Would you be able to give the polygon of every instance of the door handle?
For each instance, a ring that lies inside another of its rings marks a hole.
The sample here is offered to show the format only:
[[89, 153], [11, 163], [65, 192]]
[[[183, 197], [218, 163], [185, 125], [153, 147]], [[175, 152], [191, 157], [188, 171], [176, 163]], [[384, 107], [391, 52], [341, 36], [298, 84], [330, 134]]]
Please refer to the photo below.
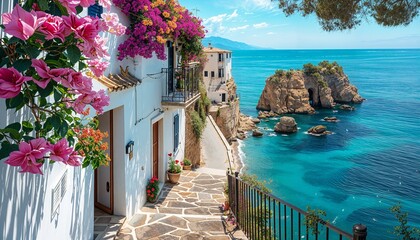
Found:
[[109, 182], [106, 182], [106, 189], [108, 193], [110, 190], [110, 186]]

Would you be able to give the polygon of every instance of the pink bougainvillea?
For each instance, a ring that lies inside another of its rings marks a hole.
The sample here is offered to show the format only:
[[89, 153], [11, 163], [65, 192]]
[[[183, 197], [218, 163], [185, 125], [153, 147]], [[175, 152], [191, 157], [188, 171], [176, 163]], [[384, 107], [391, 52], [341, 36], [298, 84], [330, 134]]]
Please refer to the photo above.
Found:
[[141, 56], [147, 58], [151, 58], [155, 53], [158, 59], [166, 59], [165, 50], [165, 43], [169, 40], [176, 42], [178, 40], [182, 41], [189, 40], [189, 42], [184, 42], [179, 44], [191, 44], [192, 41], [200, 41], [204, 36], [204, 31], [200, 20], [192, 16], [190, 12], [181, 6], [173, 0], [166, 1], [160, 0], [113, 0], [114, 4], [121, 8], [122, 12], [130, 18], [131, 26], [125, 31], [129, 38], [118, 47], [120, 60], [129, 57]]

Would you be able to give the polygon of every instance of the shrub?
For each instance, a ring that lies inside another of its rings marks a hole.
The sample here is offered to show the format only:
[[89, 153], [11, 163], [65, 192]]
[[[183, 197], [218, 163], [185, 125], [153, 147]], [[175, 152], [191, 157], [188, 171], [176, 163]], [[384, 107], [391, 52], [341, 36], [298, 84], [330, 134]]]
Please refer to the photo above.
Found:
[[261, 180], [260, 181], [256, 175], [251, 175], [244, 173], [240, 175], [241, 180], [248, 184], [252, 187], [254, 187], [265, 193], [270, 193], [273, 191], [267, 187], [271, 182], [272, 181]]
[[204, 130], [204, 126], [205, 126], [202, 120], [199, 115], [196, 111], [192, 111], [190, 116], [191, 118], [192, 125], [193, 129], [193, 131], [195, 135], [198, 139], [201, 138], [203, 130]]
[[396, 205], [391, 207], [390, 210], [395, 216], [397, 219], [399, 223], [399, 225], [394, 227], [394, 234], [398, 237], [402, 237], [403, 240], [416, 240], [420, 239], [420, 229], [408, 225], [408, 213], [406, 212], [402, 212], [400, 202]]
[[184, 158], [183, 163], [183, 165], [188, 166], [190, 166], [192, 164], [190, 160], [186, 158]]
[[303, 65], [303, 70], [306, 75], [312, 75], [312, 74], [320, 72], [320, 67], [314, 66], [313, 64], [309, 63]]
[[311, 209], [308, 205], [307, 210], [308, 215], [306, 216], [305, 217], [304, 225], [309, 229], [311, 229], [313, 235], [317, 235], [319, 234], [319, 230], [317, 228], [317, 224], [325, 222], [326, 221], [322, 220], [321, 216], [326, 216], [326, 212], [324, 210], [316, 209]]
[[284, 70], [280, 69], [279, 69], [275, 71], [275, 75], [279, 77], [283, 77], [285, 72]]
[[286, 76], [288, 79], [292, 79], [291, 78], [293, 75], [294, 70], [290, 69], [292, 70], [290, 70], [286, 72]]

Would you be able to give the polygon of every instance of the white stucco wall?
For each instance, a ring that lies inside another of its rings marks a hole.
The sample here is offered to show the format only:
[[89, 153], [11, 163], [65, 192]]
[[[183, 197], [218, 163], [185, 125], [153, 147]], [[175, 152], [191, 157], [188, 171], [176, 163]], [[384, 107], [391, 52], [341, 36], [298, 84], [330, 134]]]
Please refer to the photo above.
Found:
[[[224, 51], [218, 52], [205, 52], [207, 57], [207, 61], [204, 67], [203, 73], [203, 80], [209, 97], [211, 101], [214, 101], [218, 103], [222, 102], [222, 94], [226, 92], [226, 102], [229, 97], [226, 90], [225, 84], [228, 80], [232, 78], [232, 62], [231, 53]], [[219, 79], [218, 72], [220, 68], [224, 68], [224, 76]], [[219, 61], [219, 54], [224, 54], [224, 61]], [[221, 87], [218, 89], [215, 87], [221, 83]], [[207, 70], [208, 73], [207, 78], [204, 74]], [[214, 77], [211, 77], [211, 72], [214, 72]]]

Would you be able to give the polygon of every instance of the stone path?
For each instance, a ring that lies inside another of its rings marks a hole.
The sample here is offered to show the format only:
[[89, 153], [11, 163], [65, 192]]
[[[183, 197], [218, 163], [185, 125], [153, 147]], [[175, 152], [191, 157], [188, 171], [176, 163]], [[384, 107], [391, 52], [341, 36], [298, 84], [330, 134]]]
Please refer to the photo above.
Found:
[[225, 200], [223, 190], [226, 179], [226, 175], [214, 175], [191, 171], [183, 171], [178, 185], [169, 184], [165, 184], [162, 190], [159, 200], [154, 204], [148, 203], [141, 209], [141, 213], [135, 215], [125, 223], [122, 229], [116, 239], [127, 240], [133, 239], [170, 240], [210, 240], [247, 239], [241, 231], [228, 231], [233, 228], [227, 224], [220, 207]]
[[120, 230], [126, 219], [126, 218], [122, 216], [110, 215], [96, 208], [95, 207], [94, 214], [94, 239], [97, 240], [109, 240], [114, 239], [118, 232]]

